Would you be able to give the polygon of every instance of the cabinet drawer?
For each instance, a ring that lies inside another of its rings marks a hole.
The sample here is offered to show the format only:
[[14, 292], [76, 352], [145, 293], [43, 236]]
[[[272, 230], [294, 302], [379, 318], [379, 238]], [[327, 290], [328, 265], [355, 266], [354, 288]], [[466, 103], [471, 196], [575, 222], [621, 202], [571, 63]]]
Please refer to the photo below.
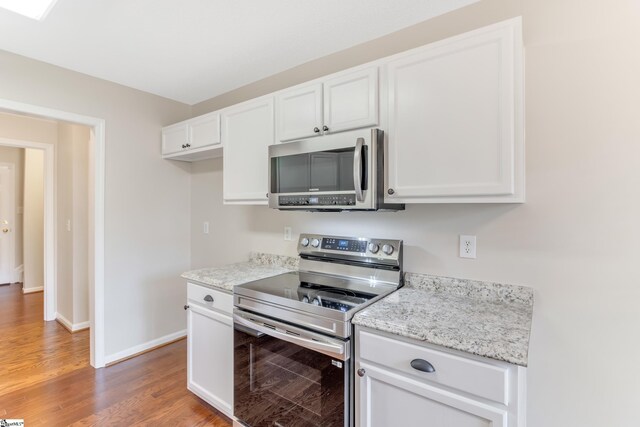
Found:
[[[191, 283], [188, 283], [187, 296], [190, 302], [196, 303], [204, 307], [211, 308], [231, 315], [233, 310], [233, 296], [227, 293]], [[206, 301], [208, 295], [214, 300], [212, 301]]]
[[[429, 348], [404, 342], [364, 331], [360, 331], [358, 335], [359, 345], [359, 357], [410, 375], [411, 377], [429, 381], [459, 390], [497, 402], [508, 405], [509, 392], [508, 388], [509, 370], [507, 366], [500, 366], [461, 357]], [[411, 361], [421, 359], [429, 362], [435, 370], [431, 373], [420, 371], [411, 367]]]

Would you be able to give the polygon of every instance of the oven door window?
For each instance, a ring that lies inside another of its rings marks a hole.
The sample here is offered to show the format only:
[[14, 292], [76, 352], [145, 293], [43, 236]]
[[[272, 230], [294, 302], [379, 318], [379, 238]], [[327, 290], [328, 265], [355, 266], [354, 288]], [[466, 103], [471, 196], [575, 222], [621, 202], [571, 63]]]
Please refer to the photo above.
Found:
[[353, 148], [331, 150], [271, 158], [271, 193], [296, 193], [319, 192], [354, 191], [353, 165], [354, 161], [354, 152]]
[[336, 360], [331, 357], [267, 335], [257, 337], [237, 329], [234, 332], [234, 416], [249, 426], [304, 426], [345, 427], [346, 423], [345, 408], [348, 408], [349, 363]]

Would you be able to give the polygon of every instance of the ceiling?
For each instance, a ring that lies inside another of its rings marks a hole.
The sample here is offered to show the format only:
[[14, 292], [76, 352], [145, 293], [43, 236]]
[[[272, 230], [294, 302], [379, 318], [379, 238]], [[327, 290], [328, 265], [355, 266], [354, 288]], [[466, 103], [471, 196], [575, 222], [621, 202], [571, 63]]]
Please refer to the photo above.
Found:
[[37, 21], [0, 9], [0, 49], [15, 53], [192, 105], [239, 87], [304, 63], [401, 29], [477, 1], [472, 0], [174, 0], [59, 0], [44, 21]]

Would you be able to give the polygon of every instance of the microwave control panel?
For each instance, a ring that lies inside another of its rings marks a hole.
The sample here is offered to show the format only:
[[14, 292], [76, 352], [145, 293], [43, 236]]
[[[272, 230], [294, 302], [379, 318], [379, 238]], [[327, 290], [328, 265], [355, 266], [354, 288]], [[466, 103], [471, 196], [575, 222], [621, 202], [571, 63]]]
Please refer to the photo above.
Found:
[[356, 199], [355, 194], [336, 194], [334, 195], [323, 195], [311, 196], [307, 195], [291, 196], [279, 196], [278, 200], [280, 206], [330, 206], [334, 205], [339, 206], [354, 206], [356, 203]]

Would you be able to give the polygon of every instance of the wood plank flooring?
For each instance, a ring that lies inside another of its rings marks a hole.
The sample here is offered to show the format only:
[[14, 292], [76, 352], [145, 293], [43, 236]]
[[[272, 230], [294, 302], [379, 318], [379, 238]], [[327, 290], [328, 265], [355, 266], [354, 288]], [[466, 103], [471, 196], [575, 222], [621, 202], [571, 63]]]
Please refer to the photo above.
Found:
[[56, 322], [43, 322], [43, 293], [22, 295], [20, 285], [0, 286], [0, 418], [24, 418], [26, 426], [147, 426], [200, 426], [231, 427], [231, 421], [186, 389], [186, 340], [180, 341], [107, 368], [96, 370], [89, 365], [89, 330], [71, 334]]

